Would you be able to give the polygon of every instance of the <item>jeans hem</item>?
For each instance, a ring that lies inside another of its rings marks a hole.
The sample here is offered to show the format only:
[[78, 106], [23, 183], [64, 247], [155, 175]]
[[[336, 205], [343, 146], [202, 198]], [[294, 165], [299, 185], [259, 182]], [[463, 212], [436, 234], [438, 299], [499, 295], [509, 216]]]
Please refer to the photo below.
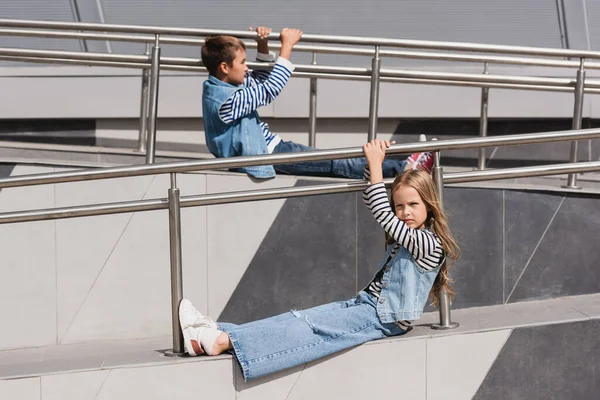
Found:
[[230, 332], [226, 332], [228, 335], [234, 351], [234, 354], [241, 368], [243, 377], [245, 382], [248, 382], [251, 378], [252, 380], [249, 370], [248, 364], [241, 354], [241, 351], [238, 346], [239, 346], [234, 334]]

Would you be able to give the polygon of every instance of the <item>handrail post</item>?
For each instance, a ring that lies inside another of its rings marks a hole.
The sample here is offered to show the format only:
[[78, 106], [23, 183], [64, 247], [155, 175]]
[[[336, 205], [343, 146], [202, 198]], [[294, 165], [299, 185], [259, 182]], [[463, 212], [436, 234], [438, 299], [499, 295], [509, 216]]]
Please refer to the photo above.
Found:
[[158, 95], [159, 89], [160, 65], [160, 57], [161, 49], [159, 44], [160, 36], [156, 34], [155, 43], [152, 52], [152, 60], [150, 78], [150, 99], [148, 120], [147, 152], [146, 150], [146, 164], [153, 164], [155, 157], [156, 130], [157, 126]]
[[[438, 308], [439, 306], [440, 324], [432, 324], [432, 329], [441, 330], [446, 330], [458, 328], [459, 323], [451, 321], [451, 313], [449, 296], [446, 290], [442, 289], [440, 292], [439, 303]], [[438, 193], [440, 207], [443, 209], [443, 192], [444, 188], [443, 185], [443, 169], [440, 162], [440, 152], [434, 152], [434, 159], [433, 176]], [[436, 138], [431, 140], [437, 140]]]
[[375, 46], [375, 53], [372, 61], [371, 78], [370, 101], [369, 116], [368, 139], [370, 141], [376, 138], [377, 134], [377, 127], [379, 96], [380, 75], [381, 65], [381, 60], [379, 55], [380, 51], [380, 46]]
[[[488, 130], [488, 107], [489, 91], [489, 87], [482, 87], [481, 96], [480, 128], [480, 137], [486, 137]], [[486, 155], [485, 150], [487, 150], [483, 147], [479, 149], [478, 166], [478, 170], [484, 170], [486, 162]], [[484, 70], [483, 74], [486, 75], [488, 74], [488, 63], [484, 63]]]
[[184, 356], [183, 337], [180, 326], [179, 317], [179, 305], [183, 297], [182, 268], [181, 222], [180, 207], [180, 191], [177, 187], [176, 178], [176, 173], [170, 173], [171, 186], [168, 192], [169, 218], [170, 254], [171, 276], [172, 323], [173, 347], [172, 352], [166, 352], [165, 355], [172, 356]]
[[[583, 112], [584, 89], [586, 72], [584, 66], [585, 58], [580, 58], [580, 66], [577, 72], [577, 79], [575, 88], [574, 111], [572, 125], [572, 130], [577, 130], [581, 129]], [[570, 159], [570, 163], [576, 163], [578, 159], [578, 141], [571, 141]], [[567, 185], [564, 188], [580, 189], [577, 185], [577, 173], [572, 173], [568, 175]]]
[[[144, 68], [142, 71], [141, 89], [140, 112], [140, 125], [139, 130], [137, 151], [141, 153], [146, 152], [146, 147], [147, 133], [148, 131], [147, 126], [149, 110], [148, 108], [149, 104], [149, 92], [148, 88], [149, 82], [150, 72], [148, 68]], [[147, 42], [146, 47], [145, 55], [150, 57], [150, 44]]]
[[[309, 115], [309, 147], [316, 147], [316, 138], [317, 98], [317, 78], [312, 77], [314, 78], [310, 78], [310, 92]], [[312, 65], [317, 65], [317, 53], [313, 51]]]

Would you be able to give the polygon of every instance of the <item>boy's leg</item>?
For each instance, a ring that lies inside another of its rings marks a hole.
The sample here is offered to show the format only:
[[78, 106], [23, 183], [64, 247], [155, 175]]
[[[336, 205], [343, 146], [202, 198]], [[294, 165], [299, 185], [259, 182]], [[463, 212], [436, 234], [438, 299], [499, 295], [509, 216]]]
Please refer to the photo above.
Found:
[[[364, 158], [352, 158], [350, 159], [332, 160], [333, 166], [333, 175], [339, 177], [343, 177], [357, 179], [362, 179], [364, 175], [364, 170], [367, 164], [367, 160]], [[393, 178], [403, 172], [406, 166], [406, 161], [402, 161], [391, 158], [385, 158], [382, 164], [383, 178]]]
[[[309, 176], [318, 176], [341, 177], [355, 179], [359, 179], [363, 178], [364, 169], [367, 164], [366, 158], [351, 158], [353, 159], [330, 160], [294, 163], [274, 165], [276, 172], [285, 174]], [[289, 141], [281, 141], [274, 150], [274, 153], [283, 153], [313, 151], [318, 149]], [[383, 173], [386, 178], [394, 177], [404, 170], [407, 162], [390, 159], [385, 159], [383, 163]]]
[[[333, 176], [332, 169], [333, 164], [331, 160], [324, 160], [320, 161], [304, 162], [280, 164], [273, 166], [277, 173], [294, 175], [315, 176]], [[273, 153], [288, 153], [313, 151], [318, 149], [288, 141], [281, 141], [274, 149]]]

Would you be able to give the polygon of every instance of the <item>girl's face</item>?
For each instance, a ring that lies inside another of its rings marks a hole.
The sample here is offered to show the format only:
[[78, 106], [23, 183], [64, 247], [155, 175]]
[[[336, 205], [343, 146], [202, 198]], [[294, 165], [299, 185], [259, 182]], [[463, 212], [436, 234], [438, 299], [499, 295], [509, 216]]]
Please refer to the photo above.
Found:
[[407, 224], [411, 228], [416, 229], [420, 229], [424, 228], [427, 217], [428, 209], [415, 189], [409, 185], [401, 185], [397, 187], [393, 194], [393, 200], [396, 216]]

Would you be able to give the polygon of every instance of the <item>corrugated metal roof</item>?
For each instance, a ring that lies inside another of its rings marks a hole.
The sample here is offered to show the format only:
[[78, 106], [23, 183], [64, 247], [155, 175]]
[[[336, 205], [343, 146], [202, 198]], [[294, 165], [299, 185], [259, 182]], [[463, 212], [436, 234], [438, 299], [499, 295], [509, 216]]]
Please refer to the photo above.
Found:
[[[101, 0], [107, 23], [210, 28], [239, 30], [260, 24], [271, 26], [277, 30], [286, 26], [294, 26], [314, 34], [366, 36], [487, 43], [551, 47], [561, 47], [556, 0], [503, 0], [407, 0], [401, 1], [379, 0], [369, 1], [345, 0], [285, 2], [270, 0], [243, 1], [239, 0], [206, 1], [188, 0]], [[0, 13], [4, 18], [35, 19], [73, 21], [70, 0], [1, 0]], [[0, 46], [38, 49], [81, 50], [80, 41], [72, 40], [0, 37]], [[323, 55], [319, 57], [319, 63], [343, 65], [370, 65], [369, 58]], [[199, 57], [199, 49], [186, 46], [163, 46], [163, 55]], [[119, 42], [112, 42], [113, 52], [143, 54], [145, 45]], [[600, 33], [600, 17], [600, 3], [588, 1], [590, 28]], [[432, 65], [431, 61], [384, 59], [384, 66], [403, 65]], [[295, 54], [293, 60], [298, 63], [310, 63], [310, 54]], [[595, 46], [600, 47], [600, 41], [596, 41]]]
[[600, 50], [600, 2], [594, 1], [584, 0], [586, 5], [587, 13], [587, 19], [589, 30], [589, 34], [591, 49], [596, 51]]
[[[245, 29], [250, 25], [262, 24], [278, 29], [287, 26], [298, 27], [307, 33], [333, 35], [346, 35], [471, 42], [550, 47], [561, 47], [560, 34], [555, 0], [456, 0], [407, 0], [403, 1], [377, 0], [373, 1], [355, 0], [346, 1], [332, 0], [328, 1], [310, 0], [291, 2], [268, 0], [243, 1], [151, 0], [102, 0], [107, 23], [194, 27], [222, 29]], [[198, 56], [198, 49], [168, 47], [165, 54], [181, 56]], [[143, 46], [123, 43], [113, 43], [114, 52], [143, 52]], [[309, 62], [308, 54], [298, 60], [297, 55], [293, 58], [300, 62]], [[402, 63], [398, 60], [386, 60], [386, 65]], [[323, 56], [320, 61], [330, 62], [331, 56]], [[346, 57], [334, 56], [338, 62]], [[364, 65], [364, 59], [358, 63]]]
[[[43, 20], [64, 21], [73, 22], [73, 14], [69, 0], [0, 0], [0, 14], [2, 18], [36, 20]], [[37, 49], [45, 49], [75, 51], [81, 50], [80, 43], [78, 40], [73, 40], [42, 38], [12, 37], [7, 36], [0, 36], [0, 47], [11, 47]]]

